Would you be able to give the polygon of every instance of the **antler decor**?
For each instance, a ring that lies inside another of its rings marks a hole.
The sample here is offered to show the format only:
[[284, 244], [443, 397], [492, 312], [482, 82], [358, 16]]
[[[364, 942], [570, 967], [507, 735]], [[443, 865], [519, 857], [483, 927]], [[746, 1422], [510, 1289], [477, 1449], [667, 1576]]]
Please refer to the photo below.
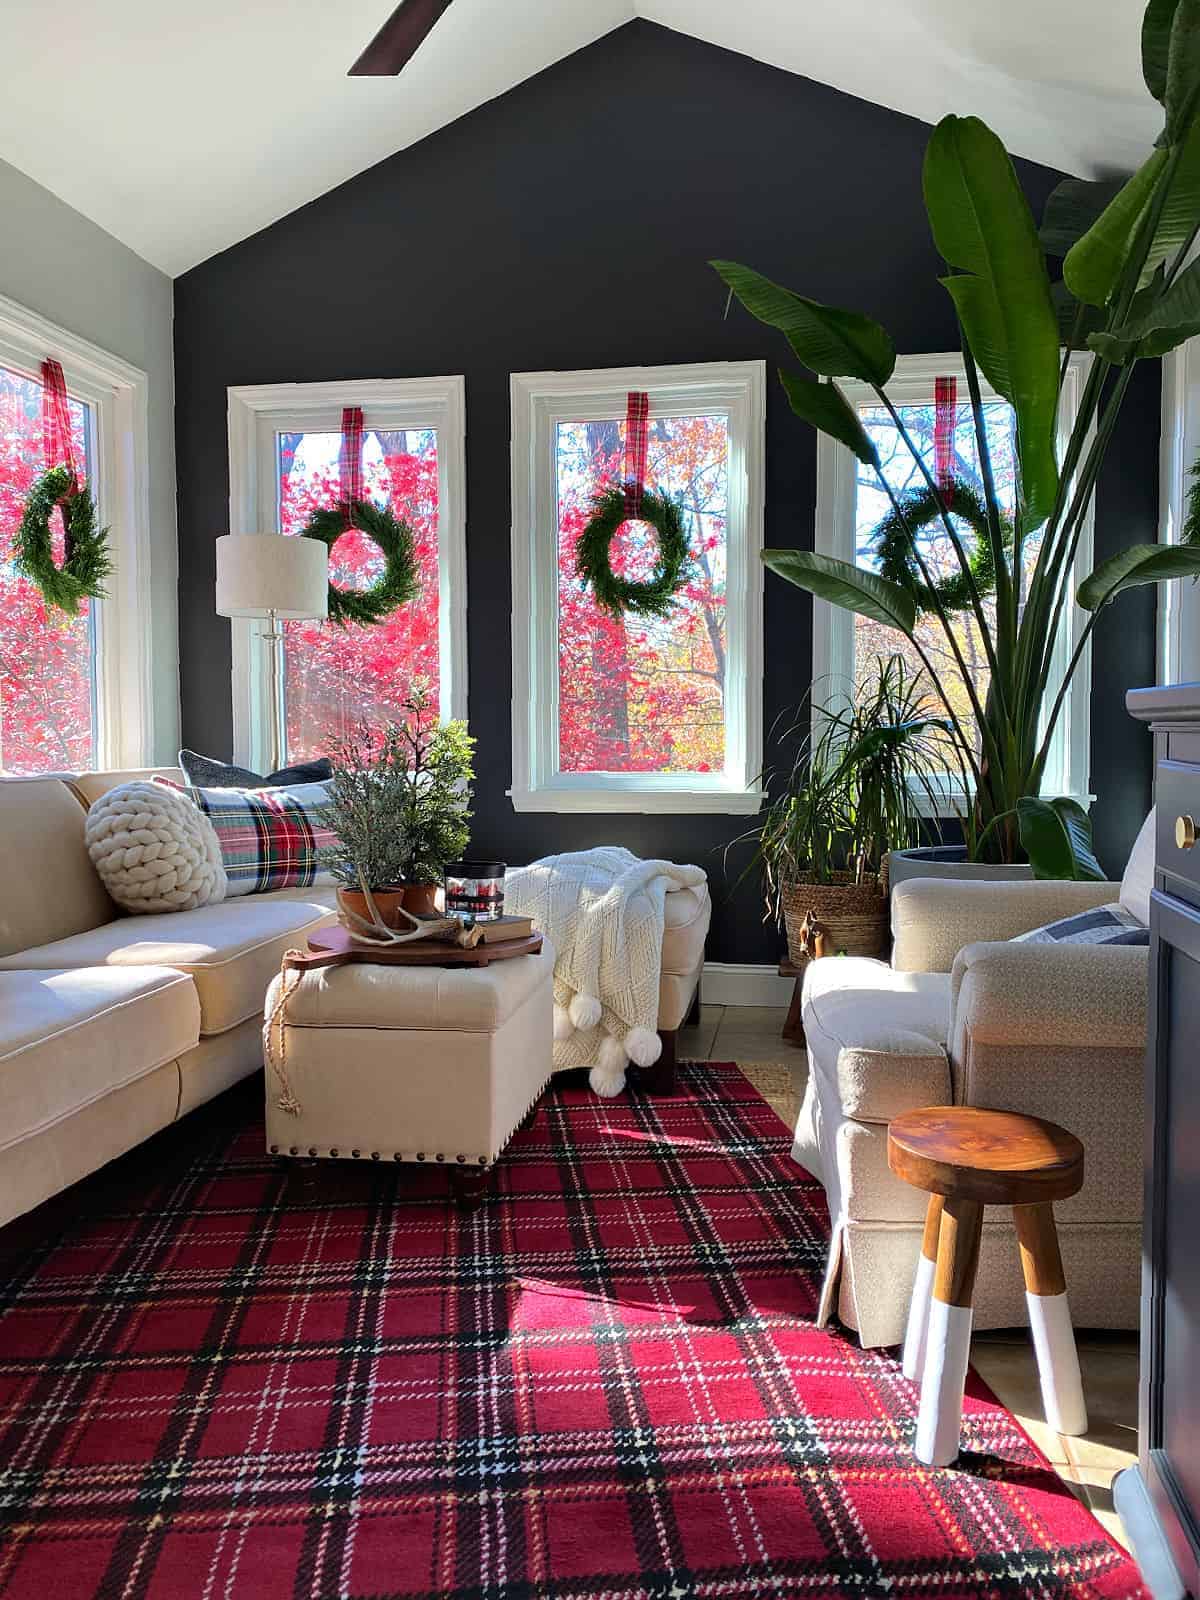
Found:
[[368, 920], [349, 908], [342, 890], [338, 891], [339, 921], [356, 942], [387, 947], [425, 939], [444, 940], [466, 949], [475, 948], [483, 938], [482, 930], [477, 924], [455, 917], [420, 919], [400, 907], [397, 914], [409, 925], [402, 930], [389, 927], [379, 911], [365, 877], [360, 869], [358, 879], [370, 916]]

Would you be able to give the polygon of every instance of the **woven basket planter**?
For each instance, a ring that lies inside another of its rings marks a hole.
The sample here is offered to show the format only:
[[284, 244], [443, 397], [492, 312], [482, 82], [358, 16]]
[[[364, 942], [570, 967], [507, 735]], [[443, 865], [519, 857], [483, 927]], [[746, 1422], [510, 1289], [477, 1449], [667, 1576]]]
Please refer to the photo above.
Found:
[[851, 873], [835, 874], [832, 882], [813, 883], [800, 881], [789, 884], [782, 890], [781, 899], [787, 937], [789, 962], [795, 969], [802, 969], [812, 956], [804, 947], [801, 926], [810, 912], [826, 934], [828, 953], [878, 957], [886, 956], [889, 938], [888, 896], [885, 872], [880, 879], [861, 885], [855, 884]]

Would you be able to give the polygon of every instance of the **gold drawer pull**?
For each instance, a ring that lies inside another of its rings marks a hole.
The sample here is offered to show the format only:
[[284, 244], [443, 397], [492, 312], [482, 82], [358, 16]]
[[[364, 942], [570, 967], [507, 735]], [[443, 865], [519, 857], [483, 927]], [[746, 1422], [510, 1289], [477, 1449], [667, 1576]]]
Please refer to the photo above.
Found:
[[1180, 850], [1190, 850], [1197, 844], [1197, 830], [1194, 818], [1188, 814], [1184, 814], [1177, 817], [1175, 825], [1175, 838], [1177, 846]]

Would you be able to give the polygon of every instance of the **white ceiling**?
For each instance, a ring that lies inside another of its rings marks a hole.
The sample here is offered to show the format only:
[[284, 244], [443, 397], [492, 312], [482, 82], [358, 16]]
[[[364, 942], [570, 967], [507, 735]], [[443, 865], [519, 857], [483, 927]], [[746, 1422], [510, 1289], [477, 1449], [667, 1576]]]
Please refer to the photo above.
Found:
[[536, 0], [456, 0], [400, 78], [346, 78], [346, 69], [390, 11], [394, 0], [152, 0], [2, 0], [0, 7], [0, 155], [170, 274], [178, 274], [638, 15], [933, 122], [948, 110], [977, 112], [992, 124], [1015, 152], [1081, 174], [1138, 163], [1162, 119], [1140, 83], [1138, 37], [1142, 0], [903, 0]]

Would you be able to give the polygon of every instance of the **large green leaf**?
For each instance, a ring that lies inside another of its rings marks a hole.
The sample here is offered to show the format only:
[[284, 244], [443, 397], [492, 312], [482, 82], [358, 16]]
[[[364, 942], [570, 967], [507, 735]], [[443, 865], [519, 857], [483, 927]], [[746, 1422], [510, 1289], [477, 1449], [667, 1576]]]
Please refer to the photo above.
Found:
[[1141, 34], [1141, 47], [1144, 80], [1152, 96], [1162, 104], [1166, 97], [1168, 64], [1171, 29], [1179, 0], [1149, 0], [1143, 19]]
[[793, 411], [803, 419], [845, 445], [864, 463], [879, 469], [879, 456], [856, 412], [833, 382], [811, 382], [782, 369], [779, 375]]
[[1138, 544], [1128, 547], [1099, 565], [1080, 585], [1076, 596], [1078, 604], [1085, 610], [1098, 611], [1124, 590], [1165, 580], [1200, 575], [1200, 547], [1189, 545]]
[[1090, 881], [1104, 881], [1106, 876], [1093, 851], [1091, 822], [1087, 814], [1076, 801], [1063, 797], [1049, 801], [1027, 796], [1017, 801], [1017, 810], [1020, 839], [1036, 878]]
[[1120, 181], [1067, 178], [1058, 184], [1047, 200], [1039, 233], [1040, 242], [1046, 254], [1061, 258], [1088, 232], [1114, 198], [1122, 186]]
[[795, 585], [842, 608], [894, 628], [911, 638], [916, 621], [916, 610], [912, 596], [898, 585], [848, 563], [818, 553], [783, 549], [769, 549], [762, 552], [762, 559], [768, 568]]
[[1141, 284], [1146, 284], [1160, 265], [1172, 261], [1180, 249], [1189, 242], [1200, 217], [1200, 121], [1194, 118], [1177, 145], [1169, 153], [1172, 158], [1172, 167], [1169, 177], [1164, 178], [1165, 192], [1160, 196], [1161, 206], [1141, 274]]
[[710, 262], [745, 309], [761, 321], [784, 332], [800, 361], [819, 376], [856, 378], [880, 387], [887, 382], [895, 368], [896, 352], [889, 334], [877, 323], [864, 315], [822, 305], [793, 293], [747, 267], [731, 261], [715, 260]]
[[1141, 218], [1168, 161], [1166, 149], [1156, 149], [1124, 185], [1090, 229], [1068, 252], [1064, 262], [1064, 280], [1077, 298], [1096, 306], [1105, 306], [1122, 274]]
[[1107, 360], [1117, 365], [1126, 365], [1135, 360], [1159, 358], [1200, 332], [1200, 322], [1193, 324], [1186, 324], [1177, 328], [1156, 330], [1140, 337], [1130, 338], [1099, 332], [1089, 334], [1086, 345]]
[[1171, 24], [1164, 101], [1166, 116], [1165, 134], [1168, 142], [1176, 142], [1194, 119], [1197, 95], [1200, 90], [1200, 0], [1178, 0]]
[[1129, 317], [1120, 329], [1120, 336], [1125, 339], [1134, 340], [1156, 329], [1175, 328], [1200, 322], [1200, 261], [1196, 261], [1180, 272], [1172, 284], [1132, 306]]
[[979, 118], [948, 116], [936, 127], [926, 150], [923, 177], [925, 200], [935, 241], [943, 256], [961, 274], [941, 280], [953, 298], [973, 355], [995, 389], [1012, 403], [1016, 415], [1024, 525], [1030, 529], [1043, 523], [1053, 506], [1058, 482], [1055, 440], [1058, 387], [1059, 337], [1046, 268], [1032, 216], [1003, 143]]

